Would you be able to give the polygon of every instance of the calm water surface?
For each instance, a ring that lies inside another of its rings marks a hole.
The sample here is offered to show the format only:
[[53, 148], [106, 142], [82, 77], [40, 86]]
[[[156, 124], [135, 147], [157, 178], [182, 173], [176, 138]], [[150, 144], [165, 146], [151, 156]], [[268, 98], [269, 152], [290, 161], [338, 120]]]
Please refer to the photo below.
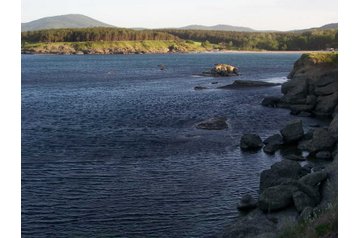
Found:
[[[231, 83], [235, 78], [215, 78], [192, 76], [222, 62], [240, 66], [241, 79], [283, 82], [300, 54], [179, 54], [175, 55], [96, 55], [74, 56], [22, 55], [22, 237], [211, 237], [218, 233], [238, 216], [236, 205], [240, 197], [246, 193], [257, 195], [259, 172], [281, 159], [279, 155], [269, 156], [262, 153], [243, 153], [237, 146], [242, 134], [249, 132], [258, 133], [263, 139], [276, 132], [292, 117], [287, 110], [261, 107], [260, 103], [265, 95], [280, 95], [280, 87], [237, 90], [221, 90], [216, 87]], [[226, 116], [231, 128], [221, 131], [208, 131], [195, 129], [196, 123], [215, 116]], [[192, 90], [196, 86], [206, 86], [208, 90], [198, 91]], [[305, 119], [306, 126], [316, 122], [312, 119]], [[166, 71], [159, 70], [158, 64], [166, 65]]]

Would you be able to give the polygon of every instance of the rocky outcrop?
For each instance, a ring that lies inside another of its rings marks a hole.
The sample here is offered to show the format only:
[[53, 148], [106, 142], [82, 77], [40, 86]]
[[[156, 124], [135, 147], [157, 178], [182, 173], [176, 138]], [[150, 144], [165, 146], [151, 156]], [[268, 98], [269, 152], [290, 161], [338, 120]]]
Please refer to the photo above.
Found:
[[289, 108], [294, 115], [329, 117], [334, 117], [337, 109], [338, 101], [338, 55], [335, 53], [312, 53], [310, 54], [303, 54], [300, 59], [296, 61], [293, 69], [288, 76], [288, 81], [282, 84], [281, 91], [284, 95], [279, 100], [270, 98], [263, 101], [261, 105], [268, 106], [277, 106]]
[[235, 76], [239, 75], [238, 68], [234, 66], [226, 64], [215, 64], [215, 66], [208, 72], [203, 72], [203, 74], [208, 75], [219, 77]]
[[216, 118], [211, 118], [202, 122], [198, 123], [196, 126], [196, 128], [200, 129], [211, 130], [220, 130], [227, 129], [228, 127], [228, 125], [226, 121], [227, 119], [224, 117], [214, 117]]
[[255, 150], [260, 149], [263, 145], [261, 138], [258, 135], [254, 134], [245, 134], [241, 137], [240, 144], [240, 148], [244, 150]]

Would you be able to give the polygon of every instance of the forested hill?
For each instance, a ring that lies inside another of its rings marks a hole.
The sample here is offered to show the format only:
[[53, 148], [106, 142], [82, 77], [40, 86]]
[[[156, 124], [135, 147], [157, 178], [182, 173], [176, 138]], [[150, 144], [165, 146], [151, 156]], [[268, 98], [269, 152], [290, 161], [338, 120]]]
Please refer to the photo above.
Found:
[[78, 14], [69, 14], [65, 15], [55, 16], [50, 17], [46, 17], [29, 22], [21, 24], [21, 32], [28, 31], [41, 30], [48, 29], [71, 28], [75, 28], [98, 27], [114, 27], [110, 25], [89, 17], [84, 15]]
[[214, 44], [216, 49], [249, 50], [324, 50], [328, 48], [338, 48], [338, 31], [333, 29], [325, 30], [314, 30], [302, 32], [239, 32], [217, 31], [193, 30], [164, 29], [158, 30], [135, 30], [120, 28], [100, 28], [62, 29], [57, 29], [23, 32], [21, 34], [22, 44], [40, 42], [44, 43], [49, 42], [86, 42], [90, 41], [94, 42], [101, 41], [107, 42], [116, 41], [141, 41], [145, 40], [164, 41], [180, 40], [190, 42], [200, 42], [204, 45]]

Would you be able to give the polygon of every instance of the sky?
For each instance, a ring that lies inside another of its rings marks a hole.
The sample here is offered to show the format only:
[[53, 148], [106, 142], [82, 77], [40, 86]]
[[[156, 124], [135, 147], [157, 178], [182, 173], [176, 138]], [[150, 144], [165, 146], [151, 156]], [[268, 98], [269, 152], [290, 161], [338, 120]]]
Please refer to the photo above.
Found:
[[338, 0], [166, 0], [65, 0], [22, 0], [21, 8], [22, 10], [22, 22], [27, 22], [44, 17], [51, 16], [69, 14], [82, 14], [115, 26], [122, 27], [144, 27], [149, 28], [180, 27], [193, 24], [208, 25], [224, 24], [249, 27], [259, 30], [286, 30], [301, 29], [320, 26], [330, 23], [338, 22]]

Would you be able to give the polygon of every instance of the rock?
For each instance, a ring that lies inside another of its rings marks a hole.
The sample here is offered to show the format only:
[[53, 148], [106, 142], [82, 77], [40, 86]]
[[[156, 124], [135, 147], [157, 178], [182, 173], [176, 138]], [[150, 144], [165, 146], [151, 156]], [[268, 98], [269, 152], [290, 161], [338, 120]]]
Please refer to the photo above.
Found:
[[330, 124], [328, 130], [333, 138], [336, 140], [338, 140], [338, 113], [333, 119]]
[[285, 159], [296, 161], [305, 161], [306, 159], [300, 155], [292, 154], [287, 154], [289, 155], [285, 155]]
[[261, 81], [243, 80], [235, 80], [232, 84], [219, 87], [217, 88], [222, 89], [236, 89], [247, 88], [264, 87], [268, 87], [280, 85], [281, 84]]
[[280, 210], [285, 208], [288, 207], [293, 204], [293, 198], [292, 200], [293, 192], [294, 192], [296, 188], [292, 186], [288, 185], [278, 185], [271, 187], [267, 188], [260, 194], [259, 198], [258, 205], [260, 209], [266, 212], [270, 212]]
[[304, 111], [300, 112], [297, 114], [297, 116], [302, 117], [312, 117], [312, 113]]
[[264, 191], [267, 188], [274, 186], [279, 185], [285, 182], [293, 180], [296, 180], [303, 176], [307, 174], [307, 172], [303, 169], [302, 168], [298, 162], [294, 161], [287, 160], [283, 160], [281, 161], [276, 163], [272, 165], [270, 169], [262, 171], [260, 175], [260, 192]]
[[246, 193], [241, 199], [237, 207], [239, 211], [248, 211], [253, 209], [257, 207], [257, 203], [253, 197], [251, 195], [247, 194]]
[[317, 159], [329, 160], [332, 159], [332, 155], [330, 151], [320, 151], [316, 153], [315, 156]]
[[280, 97], [268, 96], [270, 97], [265, 97], [261, 103], [261, 105], [268, 107], [274, 107], [272, 108], [278, 107], [278, 106], [280, 103], [281, 102]]
[[293, 193], [293, 201], [296, 208], [298, 212], [302, 212], [306, 207], [313, 207], [316, 205], [316, 201], [310, 197], [305, 193], [301, 191], [297, 191]]
[[322, 96], [318, 97], [316, 106], [314, 110], [314, 113], [318, 116], [331, 116], [334, 111], [338, 103], [338, 92], [336, 92], [332, 94], [327, 96]]
[[208, 88], [206, 87], [200, 86], [196, 86], [195, 85], [194, 90], [203, 90]]
[[218, 82], [214, 81], [216, 82], [212, 82], [211, 84], [218, 84]]
[[276, 151], [280, 149], [280, 145], [274, 144], [270, 144], [266, 145], [263, 149], [264, 152], [268, 154], [274, 154]]
[[327, 179], [328, 175], [328, 173], [326, 171], [322, 170], [321, 171], [308, 174], [300, 178], [299, 181], [300, 182], [306, 185], [311, 186], [315, 186], [317, 185], [326, 179]]
[[275, 134], [271, 136], [270, 136], [263, 141], [264, 144], [275, 144], [282, 145], [283, 143], [283, 139], [281, 135], [279, 134]]
[[330, 135], [332, 134], [327, 130], [329, 129], [321, 128], [317, 128], [316, 130], [315, 128], [313, 135], [310, 145], [310, 151], [312, 152], [328, 150], [328, 151], [332, 150], [336, 142], [336, 139]]
[[221, 130], [226, 129], [228, 128], [228, 124], [226, 122], [227, 119], [223, 117], [218, 117], [216, 118], [212, 118], [208, 120], [202, 122], [196, 125], [196, 128], [200, 129], [213, 130]]
[[338, 69], [332, 70], [332, 71], [325, 73], [317, 80], [316, 79], [315, 86], [318, 87], [323, 87], [330, 84], [334, 83], [338, 81]]
[[[226, 64], [215, 64], [215, 66], [211, 69], [209, 73], [214, 76], [227, 76], [238, 75], [238, 68], [234, 66]], [[208, 74], [208, 72], [204, 72], [202, 73]]]
[[283, 140], [281, 135], [280, 134], [277, 134], [273, 135], [264, 140], [264, 142], [262, 143], [266, 144], [266, 145], [263, 150], [264, 152], [270, 154], [274, 154], [279, 148], [280, 150], [281, 145], [283, 144]]
[[298, 141], [299, 140], [304, 136], [304, 132], [301, 120], [295, 119], [297, 120], [290, 121], [284, 128], [280, 130], [284, 142], [290, 144], [288, 143], [293, 143]]
[[309, 164], [304, 164], [306, 165], [302, 166], [303, 169], [307, 171], [307, 173], [311, 173], [313, 166], [312, 164], [308, 163]]
[[[304, 135], [303, 139], [305, 140], [309, 140], [313, 138], [314, 129], [309, 129]], [[316, 124], [315, 127], [317, 127]]]
[[326, 85], [322, 87], [317, 87], [314, 89], [314, 93], [318, 96], [323, 96], [330, 95], [336, 92], [338, 92], [338, 82], [333, 82], [333, 83]]
[[308, 95], [306, 98], [306, 104], [309, 105], [315, 105], [317, 101], [317, 97], [314, 95]]
[[288, 99], [296, 97], [303, 98], [305, 99], [307, 95], [308, 86], [306, 78], [302, 77], [295, 77], [286, 82], [282, 84], [281, 91]]
[[307, 112], [311, 111], [314, 107], [314, 105], [300, 104], [292, 104], [294, 105], [290, 105], [289, 108], [290, 108], [293, 115], [296, 115], [300, 113], [301, 112]]
[[257, 135], [255, 134], [245, 134], [241, 137], [240, 144], [240, 148], [244, 150], [255, 150], [261, 148], [263, 145], [261, 138]]
[[305, 222], [312, 218], [313, 216], [313, 208], [311, 207], [305, 207], [300, 214], [299, 219], [299, 221], [304, 222]]

